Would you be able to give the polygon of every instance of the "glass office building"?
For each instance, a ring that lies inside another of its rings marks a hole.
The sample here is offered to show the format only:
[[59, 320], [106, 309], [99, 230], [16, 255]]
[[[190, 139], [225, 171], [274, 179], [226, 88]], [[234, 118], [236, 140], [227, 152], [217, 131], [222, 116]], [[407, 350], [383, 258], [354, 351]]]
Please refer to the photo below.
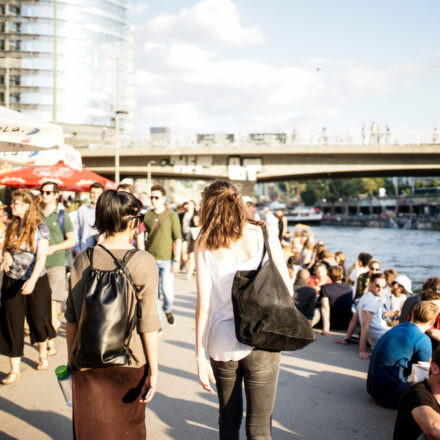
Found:
[[128, 124], [124, 127], [129, 129], [134, 107], [134, 58], [133, 37], [127, 22], [127, 0], [0, 0], [0, 103], [11, 108], [42, 119], [75, 124], [113, 125], [116, 110], [125, 110], [131, 114], [120, 123]]

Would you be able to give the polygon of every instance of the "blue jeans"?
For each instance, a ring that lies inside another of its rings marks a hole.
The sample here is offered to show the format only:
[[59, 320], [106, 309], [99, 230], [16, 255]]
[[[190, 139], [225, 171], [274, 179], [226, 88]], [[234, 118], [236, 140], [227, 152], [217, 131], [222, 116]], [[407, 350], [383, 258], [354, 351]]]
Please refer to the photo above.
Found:
[[[174, 298], [174, 275], [171, 270], [172, 266], [172, 261], [168, 260], [156, 260], [157, 265], [159, 274], [158, 299], [158, 316], [162, 321], [162, 317], [161, 308], [165, 313], [169, 313], [172, 311]], [[161, 298], [163, 303], [163, 306], [161, 306]]]

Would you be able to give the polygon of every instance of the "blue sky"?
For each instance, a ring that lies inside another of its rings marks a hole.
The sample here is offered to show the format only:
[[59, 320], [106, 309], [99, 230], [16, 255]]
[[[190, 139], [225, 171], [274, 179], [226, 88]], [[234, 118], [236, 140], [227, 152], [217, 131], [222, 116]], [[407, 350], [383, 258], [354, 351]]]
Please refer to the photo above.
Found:
[[136, 41], [137, 131], [142, 132], [155, 125], [168, 126], [175, 132], [220, 132], [287, 131], [295, 124], [300, 129], [320, 129], [324, 124], [331, 130], [357, 129], [365, 122], [368, 126], [373, 119], [380, 125], [390, 124], [393, 130], [431, 130], [440, 124], [440, 2], [424, 0], [415, 1], [305, 0], [198, 0], [137, 1], [131, 0], [129, 18], [134, 28]]

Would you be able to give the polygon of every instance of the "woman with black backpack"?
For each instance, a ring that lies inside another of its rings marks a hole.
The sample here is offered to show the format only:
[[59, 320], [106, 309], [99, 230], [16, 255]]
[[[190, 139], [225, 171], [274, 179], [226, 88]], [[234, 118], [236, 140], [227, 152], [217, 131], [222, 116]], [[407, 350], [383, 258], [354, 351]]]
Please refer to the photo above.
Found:
[[[271, 439], [271, 419], [277, 386], [280, 358], [280, 352], [254, 348], [238, 341], [235, 331], [234, 313], [231, 293], [235, 276], [238, 271], [256, 270], [263, 261], [265, 244], [262, 228], [263, 222], [254, 220], [249, 217], [244, 203], [237, 189], [229, 181], [219, 180], [205, 188], [202, 198], [200, 213], [201, 228], [196, 246], [195, 255], [197, 271], [196, 342], [196, 354], [199, 379], [203, 388], [209, 392], [215, 393], [209, 382], [215, 383], [219, 400], [219, 417], [220, 439], [237, 440], [243, 415], [243, 405], [242, 386], [243, 380], [247, 400], [246, 417], [246, 432], [248, 438]], [[269, 243], [273, 260], [291, 297], [293, 291], [280, 243], [277, 236], [269, 234]], [[205, 350], [209, 353], [210, 360], [205, 359]]]
[[158, 369], [158, 355], [157, 351], [159, 322], [157, 311], [158, 272], [154, 259], [148, 252], [134, 249], [129, 242], [137, 229], [142, 205], [131, 193], [106, 190], [97, 201], [95, 228], [106, 237], [99, 245], [81, 252], [75, 260], [71, 271], [66, 313], [66, 335], [73, 382], [73, 427], [76, 440], [92, 438], [97, 439], [146, 438], [145, 413], [145, 404], [151, 401], [156, 389]]

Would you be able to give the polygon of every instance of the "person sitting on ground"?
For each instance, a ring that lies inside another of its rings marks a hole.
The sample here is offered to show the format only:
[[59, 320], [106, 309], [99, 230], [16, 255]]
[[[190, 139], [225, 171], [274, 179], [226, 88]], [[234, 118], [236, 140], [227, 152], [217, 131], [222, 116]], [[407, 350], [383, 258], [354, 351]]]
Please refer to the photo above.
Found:
[[438, 306], [428, 300], [420, 303], [414, 308], [411, 322], [405, 322], [393, 328], [382, 336], [376, 345], [372, 354], [369, 366], [367, 382], [367, 392], [381, 405], [390, 408], [396, 408], [399, 398], [410, 386], [410, 377], [412, 365], [421, 362], [429, 362], [432, 354], [432, 346], [429, 338], [425, 333], [432, 325], [439, 312]]
[[384, 304], [385, 313], [383, 317], [394, 322], [388, 322], [390, 326], [394, 326], [398, 321], [400, 316], [401, 310], [406, 299], [406, 294], [408, 293], [412, 294], [411, 282], [409, 278], [404, 275], [398, 275], [394, 280], [391, 286], [391, 300], [389, 304]]
[[337, 251], [334, 256], [336, 264], [342, 267], [343, 269], [344, 276], [343, 281], [344, 281], [344, 283], [348, 276], [348, 270], [346, 258], [346, 255], [344, 251]]
[[[412, 295], [407, 298], [401, 310], [400, 318], [400, 322], [403, 322], [407, 320], [411, 319], [411, 312], [415, 305], [421, 301], [434, 300], [440, 300], [440, 277], [431, 277], [423, 284], [421, 293], [416, 295]], [[424, 298], [421, 299], [422, 295]]]
[[392, 269], [387, 269], [383, 272], [386, 278], [386, 284], [387, 284], [381, 297], [381, 300], [383, 304], [384, 309], [388, 311], [392, 310], [392, 299], [391, 286], [398, 274], [395, 270], [391, 268]]
[[379, 273], [381, 268], [380, 263], [377, 259], [372, 259], [368, 264], [368, 272], [365, 272], [360, 275], [357, 280], [355, 295], [355, 300], [360, 298], [367, 290], [367, 288], [371, 275], [375, 273]]
[[301, 271], [301, 266], [299, 265], [300, 259], [297, 255], [292, 255], [294, 256], [289, 257], [287, 261], [287, 266], [290, 278], [291, 278], [293, 284], [294, 283], [295, 283], [296, 278], [299, 271], [300, 269]]
[[309, 271], [305, 269], [300, 269], [297, 274], [294, 286], [294, 298], [296, 307], [310, 322], [312, 326], [316, 325], [319, 321], [321, 317], [318, 309], [316, 309], [317, 297], [316, 290], [308, 284], [310, 277]]
[[308, 284], [312, 287], [314, 287], [316, 291], [318, 296], [320, 295], [320, 291], [322, 286], [326, 284], [331, 284], [332, 282], [331, 278], [328, 276], [327, 267], [323, 264], [319, 264], [318, 266], [317, 264], [315, 271], [316, 275], [313, 276], [309, 278]]
[[342, 283], [343, 277], [343, 267], [339, 266], [332, 266], [329, 271], [329, 275], [333, 282], [332, 284], [323, 285], [321, 289], [321, 310], [323, 325], [323, 330], [322, 335], [326, 336], [329, 335], [330, 328], [339, 330], [346, 329], [352, 316], [351, 308], [352, 302], [352, 290], [350, 286]]
[[375, 273], [371, 276], [368, 288], [368, 292], [363, 295], [359, 302], [352, 320], [350, 322], [345, 339], [334, 341], [341, 344], [349, 344], [353, 332], [359, 322], [361, 326], [361, 334], [359, 344], [359, 358], [366, 360], [370, 359], [370, 355], [367, 351], [367, 341], [372, 349], [381, 337], [390, 329], [383, 318], [383, 309], [381, 306], [380, 297], [385, 287], [385, 276], [380, 273]]
[[428, 379], [413, 385], [403, 394], [398, 404], [398, 411], [394, 431], [393, 440], [418, 440], [423, 433], [430, 439], [440, 439], [440, 349], [433, 352], [430, 368], [430, 375]]
[[358, 256], [358, 258], [354, 265], [353, 269], [349, 276], [349, 281], [353, 287], [353, 292], [356, 293], [357, 286], [357, 282], [359, 275], [363, 273], [368, 272], [368, 264], [372, 257], [369, 253], [361, 252]]

